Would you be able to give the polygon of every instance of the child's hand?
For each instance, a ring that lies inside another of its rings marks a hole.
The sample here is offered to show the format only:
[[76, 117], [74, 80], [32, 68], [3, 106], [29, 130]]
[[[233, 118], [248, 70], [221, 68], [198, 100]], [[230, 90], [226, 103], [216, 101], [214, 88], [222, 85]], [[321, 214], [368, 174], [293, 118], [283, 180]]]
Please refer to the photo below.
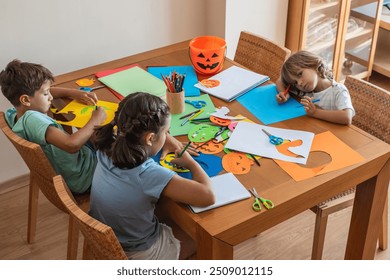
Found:
[[[161, 154], [161, 159], [164, 159], [167, 154], [171, 152], [173, 152], [178, 149], [180, 149], [182, 150], [186, 144], [187, 143], [184, 144], [179, 141], [173, 137], [169, 134], [168, 134], [166, 138], [166, 140], [164, 144], [162, 153]], [[188, 148], [187, 150], [191, 155], [195, 156], [199, 156], [199, 154], [197, 150], [195, 148], [193, 144], [191, 144]]]
[[175, 151], [175, 156], [176, 156], [171, 162], [181, 167], [188, 168], [188, 170], [192, 163], [193, 165], [195, 161], [187, 151], [185, 151], [179, 158], [179, 155], [182, 151], [184, 149], [178, 149], [176, 150]]
[[276, 99], [279, 104], [286, 102], [289, 98], [290, 97], [288, 93], [285, 96], [285, 92], [280, 92], [276, 95]]
[[80, 95], [78, 95], [77, 100], [78, 101], [85, 104], [90, 105], [96, 105], [98, 99], [95, 93], [91, 92], [84, 91], [80, 90]]
[[107, 116], [106, 112], [103, 108], [103, 107], [96, 106], [97, 108], [92, 113], [91, 120], [95, 122], [96, 125], [100, 125], [106, 120]]
[[301, 98], [300, 102], [303, 106], [305, 110], [307, 115], [311, 116], [314, 115], [315, 112], [317, 108], [315, 104], [312, 102], [312, 98], [308, 97], [309, 96], [305, 96]]

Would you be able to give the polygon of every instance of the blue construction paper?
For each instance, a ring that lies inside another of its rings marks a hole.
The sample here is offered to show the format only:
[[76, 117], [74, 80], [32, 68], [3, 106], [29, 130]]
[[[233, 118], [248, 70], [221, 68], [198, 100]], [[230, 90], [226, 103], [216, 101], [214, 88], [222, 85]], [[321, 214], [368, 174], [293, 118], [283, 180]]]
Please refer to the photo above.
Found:
[[[199, 156], [195, 156], [193, 157], [195, 161], [197, 161], [207, 174], [210, 177], [218, 175], [223, 169], [222, 164], [222, 158], [219, 157], [215, 155], [207, 154], [200, 153]], [[191, 172], [178, 172], [177, 174], [183, 178], [192, 179], [192, 175]], [[160, 156], [162, 151], [161, 150], [158, 154], [151, 158], [158, 163], [159, 163], [160, 159]]]
[[172, 74], [174, 70], [175, 72], [181, 74], [185, 74], [186, 76], [184, 80], [183, 86], [185, 95], [187, 97], [195, 96], [199, 96], [201, 91], [197, 88], [193, 86], [198, 83], [198, 79], [196, 73], [193, 68], [193, 66], [188, 65], [190, 66], [150, 66], [147, 68], [148, 72], [162, 80], [161, 74], [165, 76]]
[[265, 125], [267, 125], [278, 122], [302, 116], [307, 115], [304, 109], [295, 99], [291, 98], [286, 102], [281, 104], [278, 104], [275, 97], [278, 92], [275, 84], [271, 84], [258, 87], [248, 92], [244, 95], [236, 99], [249, 111]]

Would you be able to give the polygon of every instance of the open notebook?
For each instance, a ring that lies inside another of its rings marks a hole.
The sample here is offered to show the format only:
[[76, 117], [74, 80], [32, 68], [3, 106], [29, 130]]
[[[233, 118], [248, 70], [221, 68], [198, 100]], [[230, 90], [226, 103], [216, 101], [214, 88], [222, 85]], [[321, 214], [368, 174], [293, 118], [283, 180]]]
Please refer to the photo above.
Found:
[[211, 77], [194, 85], [199, 89], [204, 92], [229, 102], [244, 94], [259, 85], [269, 80], [269, 76], [262, 75], [246, 69], [237, 66], [233, 66]]
[[189, 205], [190, 209], [195, 213], [199, 213], [208, 210], [213, 209], [225, 205], [248, 198], [252, 195], [248, 191], [235, 176], [231, 173], [226, 173], [224, 174], [218, 175], [211, 178], [212, 183], [212, 187], [214, 191], [216, 202], [212, 205], [205, 207], [197, 207]]

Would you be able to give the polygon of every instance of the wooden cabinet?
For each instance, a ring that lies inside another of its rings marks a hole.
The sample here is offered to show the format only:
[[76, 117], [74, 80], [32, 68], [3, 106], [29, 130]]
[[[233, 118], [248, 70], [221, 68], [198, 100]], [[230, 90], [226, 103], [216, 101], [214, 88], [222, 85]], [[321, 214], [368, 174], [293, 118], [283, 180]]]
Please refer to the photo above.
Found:
[[[390, 9], [384, 6], [382, 9], [382, 11], [378, 36], [377, 44], [374, 61], [373, 70], [386, 76], [390, 78]], [[389, 5], [390, 7], [390, 2]]]
[[[371, 74], [373, 66], [376, 45], [383, 0], [290, 0], [288, 14], [286, 34], [286, 47], [290, 49], [294, 52], [302, 49], [310, 51], [319, 55], [326, 61], [329, 67], [333, 69], [335, 80], [340, 81], [344, 79], [346, 75], [352, 75], [362, 78], [368, 78]], [[365, 13], [365, 7], [374, 5], [374, 13], [369, 14]]]

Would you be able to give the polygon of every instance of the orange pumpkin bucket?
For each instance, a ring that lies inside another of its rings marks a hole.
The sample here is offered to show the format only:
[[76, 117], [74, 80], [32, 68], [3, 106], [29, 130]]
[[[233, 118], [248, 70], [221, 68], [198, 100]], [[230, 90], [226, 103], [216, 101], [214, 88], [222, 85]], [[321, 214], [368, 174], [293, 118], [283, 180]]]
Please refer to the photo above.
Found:
[[214, 74], [222, 70], [225, 55], [226, 47], [226, 41], [220, 37], [212, 36], [200, 36], [202, 37], [197, 37], [191, 40], [189, 45], [189, 49], [191, 61], [196, 72], [206, 75]]

